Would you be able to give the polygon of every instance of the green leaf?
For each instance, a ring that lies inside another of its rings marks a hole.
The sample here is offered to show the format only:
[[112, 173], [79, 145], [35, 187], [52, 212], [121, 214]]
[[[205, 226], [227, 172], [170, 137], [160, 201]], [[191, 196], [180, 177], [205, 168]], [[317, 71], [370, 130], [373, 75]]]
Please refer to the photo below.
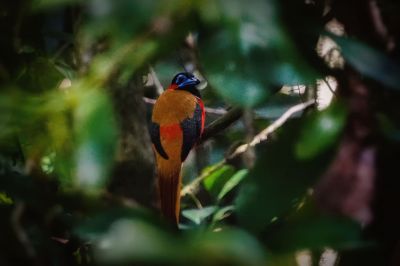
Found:
[[[216, 197], [217, 197], [224, 185], [234, 173], [234, 168], [228, 165], [223, 165], [223, 166], [215, 171], [212, 171], [210, 175], [205, 178], [204, 178], [203, 182], [205, 187], [210, 193]], [[209, 171], [210, 168], [206, 168], [203, 172]], [[212, 165], [211, 168], [213, 167]]]
[[182, 211], [182, 215], [192, 221], [196, 224], [199, 225], [207, 218], [213, 214], [216, 210], [217, 209], [216, 206], [209, 206], [199, 209], [192, 209], [184, 210]]
[[317, 77], [316, 73], [307, 63], [288, 34], [286, 28], [279, 18], [279, 6], [276, 1], [269, 1], [251, 0], [244, 6], [240, 0], [228, 1], [219, 1], [219, 19], [206, 20], [210, 23], [211, 33], [207, 37], [201, 40], [200, 50], [208, 79], [215, 90], [223, 97], [234, 104], [250, 107], [260, 104], [280, 88], [284, 84], [291, 84], [306, 83], [312, 81]]
[[225, 184], [218, 195], [218, 200], [221, 200], [224, 196], [238, 185], [244, 178], [248, 173], [248, 170], [246, 169], [242, 169], [235, 173]]
[[8, 193], [2, 192], [0, 190], [0, 205], [9, 205], [13, 204], [13, 202], [12, 198], [11, 198], [6, 194]]
[[346, 61], [361, 73], [392, 88], [400, 89], [400, 64], [381, 52], [363, 43], [353, 39], [336, 36], [332, 34], [328, 35], [340, 46], [342, 54]]
[[276, 140], [266, 145], [263, 152], [259, 157], [253, 170], [249, 172], [248, 176], [242, 184], [235, 202], [237, 216], [240, 223], [247, 229], [257, 232], [261, 231], [273, 220], [288, 212], [314, 182], [321, 175], [328, 165], [333, 154], [329, 151], [322, 154], [312, 161], [299, 160], [295, 153], [295, 146], [300, 128], [300, 121], [289, 121], [281, 128]]
[[337, 142], [338, 139], [345, 125], [347, 114], [345, 106], [335, 101], [331, 106], [323, 111], [314, 113], [308, 117], [304, 123], [299, 140], [296, 145], [296, 154], [299, 159], [309, 159], [314, 157], [323, 152]]
[[219, 209], [214, 213], [212, 220], [212, 224], [214, 224], [221, 221], [227, 217], [234, 211], [235, 207], [232, 205], [228, 206], [226, 206]]
[[262, 58], [252, 60], [253, 57], [262, 56], [263, 48], [256, 43], [251, 43], [251, 41], [245, 44], [241, 38], [248, 38], [240, 34], [240, 25], [225, 28], [215, 34], [211, 38], [207, 39], [201, 47], [202, 55], [207, 73], [207, 77], [211, 84], [213, 89], [227, 100], [235, 104], [248, 107], [259, 104], [271, 94], [268, 80], [262, 72], [265, 67], [262, 63]]

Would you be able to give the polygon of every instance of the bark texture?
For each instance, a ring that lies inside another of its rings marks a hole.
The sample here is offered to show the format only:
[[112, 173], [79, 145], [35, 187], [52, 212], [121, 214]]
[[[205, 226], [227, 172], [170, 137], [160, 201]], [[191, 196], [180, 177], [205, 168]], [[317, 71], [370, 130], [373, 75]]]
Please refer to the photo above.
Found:
[[117, 86], [113, 86], [112, 93], [115, 108], [120, 128], [120, 134], [116, 161], [109, 190], [116, 195], [133, 199], [140, 204], [149, 207], [155, 206], [155, 168], [154, 157], [149, 136], [146, 116], [147, 112], [146, 107], [142, 99], [143, 95], [143, 83], [141, 74], [136, 74], [126, 87]]

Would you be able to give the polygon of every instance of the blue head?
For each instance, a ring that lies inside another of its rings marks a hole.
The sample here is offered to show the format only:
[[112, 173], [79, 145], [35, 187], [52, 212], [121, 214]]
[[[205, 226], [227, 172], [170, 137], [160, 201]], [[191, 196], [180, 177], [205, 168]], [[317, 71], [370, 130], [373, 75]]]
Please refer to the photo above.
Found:
[[178, 90], [183, 90], [187, 91], [200, 98], [201, 98], [200, 93], [196, 87], [200, 82], [193, 74], [186, 72], [181, 72], [183, 73], [179, 73], [172, 79], [171, 86]]
[[176, 85], [178, 89], [183, 89], [186, 87], [193, 87], [199, 84], [200, 82], [193, 74], [186, 72], [181, 72], [183, 73], [178, 73], [173, 79], [171, 83], [171, 85]]

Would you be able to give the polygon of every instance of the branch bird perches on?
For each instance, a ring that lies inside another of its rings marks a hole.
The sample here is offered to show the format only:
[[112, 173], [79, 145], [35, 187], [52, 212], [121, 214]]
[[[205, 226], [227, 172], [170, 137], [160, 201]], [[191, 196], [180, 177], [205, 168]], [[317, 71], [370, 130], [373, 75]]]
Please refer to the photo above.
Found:
[[[230, 160], [245, 152], [249, 147], [253, 147], [266, 140], [267, 140], [268, 136], [275, 131], [280, 127], [294, 114], [314, 105], [316, 101], [311, 100], [291, 107], [270, 125], [259, 133], [248, 143], [241, 145], [235, 149], [232, 153], [219, 162], [214, 165], [191, 182], [184, 187], [181, 191], [181, 197], [194, 193], [202, 181], [208, 177], [212, 173], [218, 170]], [[217, 120], [225, 119], [223, 117]]]

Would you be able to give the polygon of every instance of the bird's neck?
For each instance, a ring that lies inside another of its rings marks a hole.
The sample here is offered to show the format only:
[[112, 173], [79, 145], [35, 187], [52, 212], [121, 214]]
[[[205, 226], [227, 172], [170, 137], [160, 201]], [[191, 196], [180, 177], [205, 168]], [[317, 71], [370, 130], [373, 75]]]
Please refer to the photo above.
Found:
[[190, 87], [186, 87], [181, 90], [184, 90], [190, 92], [192, 94], [197, 97], [201, 99], [201, 95], [199, 91], [196, 87], [192, 86], [188, 86]]

